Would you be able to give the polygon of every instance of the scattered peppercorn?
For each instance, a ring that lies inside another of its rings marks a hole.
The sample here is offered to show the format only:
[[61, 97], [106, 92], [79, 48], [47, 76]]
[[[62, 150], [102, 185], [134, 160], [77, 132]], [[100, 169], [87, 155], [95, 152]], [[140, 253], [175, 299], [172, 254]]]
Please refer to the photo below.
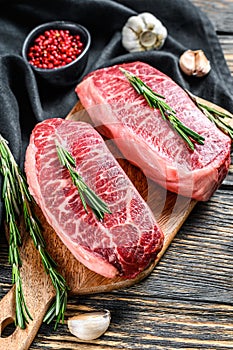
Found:
[[52, 69], [64, 66], [70, 63], [76, 59], [82, 52], [84, 48], [84, 45], [81, 40], [79, 35], [72, 35], [69, 30], [62, 30], [52, 29], [46, 31], [35, 39], [33, 45], [29, 48], [28, 55], [29, 63], [39, 68], [46, 69]]

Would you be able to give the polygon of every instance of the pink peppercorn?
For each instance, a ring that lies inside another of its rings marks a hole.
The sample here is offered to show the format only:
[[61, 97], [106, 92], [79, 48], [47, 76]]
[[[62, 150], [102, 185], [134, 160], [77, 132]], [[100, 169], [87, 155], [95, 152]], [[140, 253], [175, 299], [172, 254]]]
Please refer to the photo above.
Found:
[[60, 30], [52, 29], [46, 31], [35, 39], [33, 45], [30, 47], [27, 55], [29, 60], [29, 63], [39, 68], [48, 69], [52, 69], [60, 67], [70, 63], [78, 57], [82, 52], [84, 48], [84, 45], [79, 35], [72, 35], [69, 30]]

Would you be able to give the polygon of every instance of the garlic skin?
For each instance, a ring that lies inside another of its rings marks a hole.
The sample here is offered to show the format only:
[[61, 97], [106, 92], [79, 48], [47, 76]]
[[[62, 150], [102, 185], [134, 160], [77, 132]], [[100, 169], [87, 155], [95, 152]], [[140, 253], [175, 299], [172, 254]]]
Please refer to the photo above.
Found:
[[136, 16], [131, 16], [127, 21], [122, 30], [122, 44], [126, 50], [130, 52], [143, 51], [155, 49], [157, 50], [162, 47], [167, 37], [167, 30], [160, 21], [155, 16], [148, 12], [144, 12]]
[[197, 50], [193, 51], [191, 50], [187, 50], [180, 56], [179, 63], [181, 69], [186, 75], [191, 76], [202, 77], [208, 74], [211, 68], [210, 62], [209, 61], [202, 50]]
[[103, 311], [88, 312], [69, 318], [67, 323], [70, 332], [78, 338], [82, 340], [93, 340], [98, 338], [105, 333], [108, 328], [110, 324], [111, 316], [109, 310], [101, 310]]

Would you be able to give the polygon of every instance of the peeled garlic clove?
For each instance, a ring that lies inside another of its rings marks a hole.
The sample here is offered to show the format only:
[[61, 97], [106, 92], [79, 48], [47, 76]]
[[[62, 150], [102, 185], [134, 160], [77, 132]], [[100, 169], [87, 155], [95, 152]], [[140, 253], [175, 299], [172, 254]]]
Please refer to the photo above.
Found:
[[111, 318], [109, 310], [104, 310], [100, 311], [83, 313], [68, 319], [68, 327], [71, 333], [77, 337], [82, 340], [92, 340], [96, 339], [105, 333], [109, 326]]
[[210, 69], [211, 69], [210, 64], [203, 51], [201, 50], [191, 51], [193, 50], [187, 50], [180, 56], [179, 63], [181, 70], [187, 75], [191, 76], [191, 75], [199, 77], [201, 77], [209, 73]]

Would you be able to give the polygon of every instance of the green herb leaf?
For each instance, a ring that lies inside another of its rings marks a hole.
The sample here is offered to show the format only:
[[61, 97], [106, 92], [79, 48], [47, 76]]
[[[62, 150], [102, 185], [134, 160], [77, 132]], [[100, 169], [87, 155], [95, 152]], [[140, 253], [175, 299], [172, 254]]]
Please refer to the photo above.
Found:
[[28, 322], [29, 317], [32, 321], [32, 318], [26, 304], [23, 292], [22, 285], [22, 280], [20, 275], [20, 271], [17, 265], [13, 263], [12, 268], [13, 278], [15, 285], [15, 290], [16, 310], [16, 319], [15, 324], [19, 326], [20, 328], [25, 329]]
[[193, 101], [195, 102], [197, 106], [209, 120], [215, 124], [220, 130], [226, 134], [233, 140], [233, 127], [224, 120], [229, 119], [233, 119], [233, 115], [229, 112], [208, 101], [206, 101], [194, 95], [190, 92], [187, 89], [186, 91]]
[[105, 213], [111, 213], [107, 205], [101, 198], [97, 196], [93, 190], [89, 188], [82, 178], [77, 172], [75, 168], [76, 165], [75, 160], [69, 152], [59, 144], [57, 140], [55, 141], [58, 157], [62, 166], [63, 166], [68, 170], [73, 183], [76, 187], [78, 191], [82, 204], [86, 212], [88, 212], [87, 204], [89, 206], [97, 218], [99, 220], [103, 220]]
[[22, 281], [20, 274], [20, 268], [22, 264], [20, 257], [19, 248], [22, 241], [18, 226], [20, 219], [20, 214], [23, 213], [23, 217], [26, 229], [29, 233], [37, 250], [39, 251], [45, 271], [49, 274], [56, 292], [56, 310], [50, 318], [50, 322], [56, 316], [55, 329], [60, 320], [64, 321], [64, 313], [66, 308], [67, 298], [67, 294], [69, 289], [64, 278], [56, 271], [56, 264], [46, 250], [46, 245], [41, 230], [39, 221], [34, 212], [34, 200], [29, 191], [27, 183], [16, 162], [9, 148], [6, 140], [0, 134], [0, 171], [3, 176], [2, 196], [5, 208], [6, 216], [6, 222], [9, 232], [9, 261], [12, 266], [12, 281], [15, 285], [16, 317], [16, 324], [23, 330], [28, 322], [28, 318], [32, 319], [26, 304], [23, 292]]
[[144, 97], [148, 104], [152, 108], [159, 109], [160, 112], [163, 119], [167, 119], [175, 130], [186, 143], [191, 150], [194, 150], [194, 141], [202, 145], [204, 144], [204, 137], [200, 135], [191, 129], [186, 126], [180, 121], [176, 115], [176, 111], [165, 102], [165, 97], [162, 95], [154, 91], [146, 84], [139, 78], [131, 73], [122, 68], [119, 68], [134, 88], [138, 94], [140, 94]]

